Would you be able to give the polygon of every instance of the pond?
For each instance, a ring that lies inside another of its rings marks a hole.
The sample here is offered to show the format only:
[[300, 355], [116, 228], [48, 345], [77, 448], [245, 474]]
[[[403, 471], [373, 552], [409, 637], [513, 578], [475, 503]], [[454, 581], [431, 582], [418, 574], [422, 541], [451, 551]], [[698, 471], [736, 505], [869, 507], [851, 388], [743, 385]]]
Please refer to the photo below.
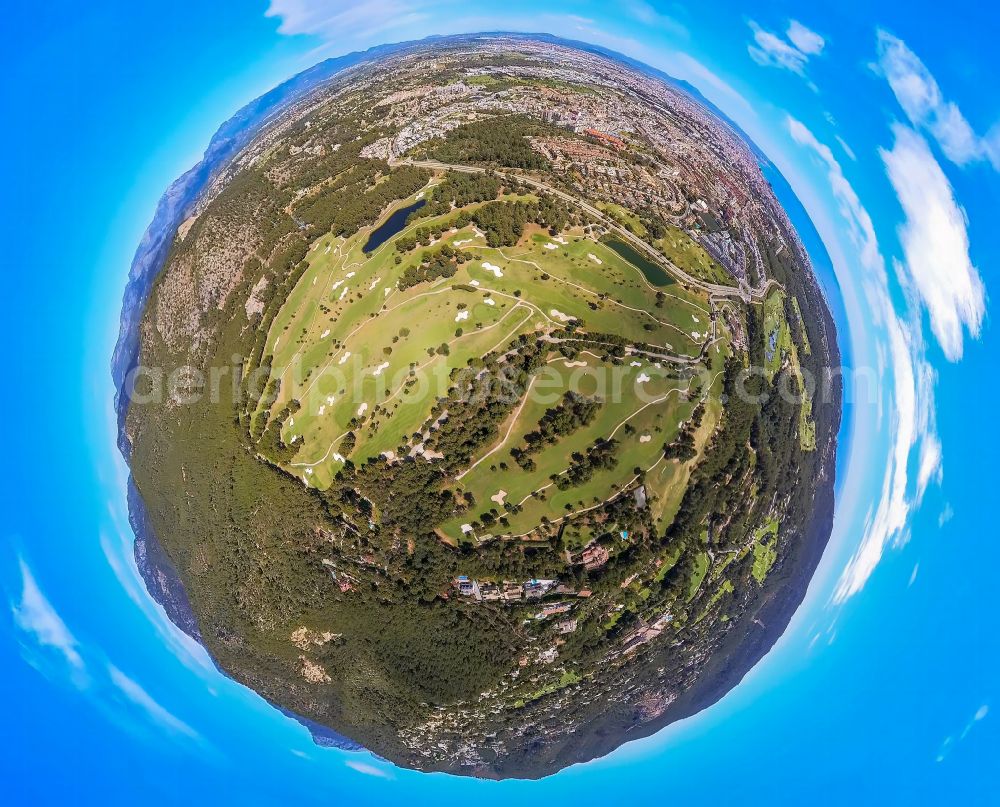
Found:
[[373, 252], [395, 235], [402, 231], [410, 214], [427, 204], [425, 199], [421, 199], [412, 204], [394, 211], [385, 222], [373, 231], [362, 250], [367, 253]]
[[661, 266], [651, 261], [627, 242], [615, 237], [609, 237], [601, 241], [607, 246], [628, 262], [638, 267], [648, 281], [654, 285], [663, 286], [672, 285], [675, 281]]

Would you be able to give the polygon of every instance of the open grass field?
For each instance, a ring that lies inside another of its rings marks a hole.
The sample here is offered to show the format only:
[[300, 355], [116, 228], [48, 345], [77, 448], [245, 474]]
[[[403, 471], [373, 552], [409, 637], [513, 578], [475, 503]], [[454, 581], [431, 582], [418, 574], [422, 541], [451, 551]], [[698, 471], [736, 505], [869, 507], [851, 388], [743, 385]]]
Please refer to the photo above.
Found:
[[[769, 381], [777, 373], [786, 357], [802, 391], [802, 404], [799, 411], [799, 439], [802, 450], [811, 451], [816, 449], [816, 428], [812, 416], [812, 403], [809, 393], [804, 384], [798, 352], [784, 309], [784, 292], [776, 291], [767, 297], [764, 304], [765, 354], [765, 368]], [[797, 301], [793, 296], [792, 304], [797, 316], [801, 317]], [[807, 336], [803, 350], [810, 351]]]
[[[489, 510], [502, 490], [504, 501], [519, 504], [523, 510], [507, 516], [510, 526], [493, 531], [518, 536], [537, 527], [543, 516], [554, 522], [607, 500], [616, 492], [616, 486], [634, 478], [633, 468], [649, 469], [661, 457], [663, 444], [674, 438], [678, 425], [694, 406], [685, 396], [687, 384], [668, 377], [663, 369], [638, 361], [639, 366], [615, 367], [600, 362], [595, 356], [584, 353], [573, 363], [559, 357], [538, 373], [521, 409], [514, 412], [513, 421], [501, 430], [501, 440], [484, 452], [458, 481], [461, 490], [473, 493], [480, 509]], [[536, 455], [536, 469], [523, 471], [510, 456], [510, 448], [524, 445], [524, 434], [535, 429], [542, 415], [560, 400], [565, 389], [600, 398], [603, 402], [594, 420]], [[596, 473], [586, 484], [560, 491], [549, 477], [564, 473], [573, 452], [583, 452], [598, 438], [618, 440], [617, 467]], [[472, 520], [472, 513], [445, 523], [441, 529], [452, 538], [461, 536], [461, 524]], [[498, 473], [500, 461], [512, 468], [511, 473]], [[650, 376], [648, 381], [638, 382], [641, 376]], [[536, 392], [534, 387], [544, 385], [544, 389]]]
[[678, 227], [670, 226], [667, 235], [660, 239], [657, 243], [661, 250], [675, 265], [694, 277], [713, 283], [736, 286], [734, 278], [726, 271], [720, 263], [710, 256], [706, 250], [685, 232]]
[[[685, 462], [666, 460], [646, 475], [649, 506], [658, 529], [664, 531], [673, 520], [679, 508], [690, 477], [691, 470], [698, 459]], [[721, 419], [723, 410], [721, 399], [724, 381], [722, 375], [726, 359], [731, 353], [728, 342], [724, 339], [709, 349], [708, 358], [710, 363], [711, 381], [709, 388], [701, 393], [706, 403], [705, 413], [701, 424], [694, 434], [695, 447], [700, 457]]]
[[770, 570], [777, 557], [776, 540], [779, 524], [777, 520], [771, 519], [755, 531], [753, 547], [754, 560], [751, 573], [758, 583], [762, 583]]
[[699, 552], [695, 557], [695, 564], [687, 594], [687, 601], [690, 602], [697, 594], [708, 572], [710, 564], [710, 558], [707, 552]]
[[772, 380], [782, 365], [785, 356], [791, 352], [793, 346], [790, 329], [784, 313], [784, 293], [777, 289], [764, 300], [765, 368], [768, 380]]
[[[370, 235], [394, 212], [425, 196], [430, 186], [387, 209], [376, 223], [349, 238], [321, 237], [307, 254], [308, 267], [272, 323], [267, 346], [280, 387], [272, 414], [294, 398], [302, 407], [283, 424], [282, 439], [299, 450], [286, 467], [308, 485], [325, 489], [348, 457], [341, 454], [342, 441], [349, 432], [356, 438], [348, 456], [356, 465], [379, 455], [390, 461], [412, 451], [413, 437], [427, 420], [438, 397], [447, 393], [452, 371], [492, 352], [502, 353], [520, 333], [548, 334], [575, 320], [580, 334], [609, 334], [649, 346], [644, 352], [613, 359], [599, 337], [570, 361], [553, 349], [497, 436], [451, 484], [476, 502], [469, 512], [440, 526], [442, 535], [455, 542], [473, 537], [462, 526], [494, 508], [509, 521], [491, 531], [525, 538], [545, 519], [556, 522], [611, 499], [635, 477], [634, 469], [646, 470], [652, 506], [665, 518], [684, 490], [687, 468], [662, 459], [662, 446], [674, 438], [696, 403], [689, 394], [693, 364], [711, 338], [710, 306], [705, 296], [673, 284], [657, 286], [618, 252], [574, 229], [555, 237], [530, 224], [516, 246], [492, 248], [474, 226], [446, 229], [439, 242], [399, 255], [394, 243], [419, 227], [446, 226], [458, 212], [417, 220], [369, 254], [362, 250]], [[535, 455], [535, 469], [523, 471], [510, 455], [568, 389], [601, 402], [593, 421]], [[616, 467], [598, 470], [584, 483], [561, 491], [550, 477], [563, 474], [574, 452], [583, 453], [600, 438], [617, 440]], [[455, 275], [399, 289], [400, 276], [445, 242], [468, 256]], [[719, 417], [718, 384], [706, 391], [709, 408], [698, 442], [702, 447]], [[724, 361], [724, 341], [707, 348], [713, 371]], [[519, 504], [516, 513], [504, 513], [504, 502]]]
[[620, 205], [610, 202], [599, 202], [596, 206], [601, 210], [613, 218], [619, 224], [632, 232], [641, 238], [645, 239], [648, 234], [647, 230], [637, 215]]

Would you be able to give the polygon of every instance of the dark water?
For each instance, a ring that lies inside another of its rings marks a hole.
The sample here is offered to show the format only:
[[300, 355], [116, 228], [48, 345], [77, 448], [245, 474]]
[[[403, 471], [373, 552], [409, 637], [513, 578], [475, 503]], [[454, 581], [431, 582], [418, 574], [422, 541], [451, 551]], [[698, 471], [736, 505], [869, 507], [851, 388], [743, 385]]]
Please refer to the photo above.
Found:
[[426, 199], [421, 199], [413, 204], [400, 209], [392, 213], [384, 223], [372, 232], [367, 242], [362, 250], [367, 253], [374, 251], [403, 229], [410, 214], [426, 204]]
[[625, 241], [612, 237], [602, 239], [603, 243], [614, 251], [625, 260], [639, 268], [650, 283], [661, 286], [668, 286], [675, 282], [662, 267], [651, 261]]

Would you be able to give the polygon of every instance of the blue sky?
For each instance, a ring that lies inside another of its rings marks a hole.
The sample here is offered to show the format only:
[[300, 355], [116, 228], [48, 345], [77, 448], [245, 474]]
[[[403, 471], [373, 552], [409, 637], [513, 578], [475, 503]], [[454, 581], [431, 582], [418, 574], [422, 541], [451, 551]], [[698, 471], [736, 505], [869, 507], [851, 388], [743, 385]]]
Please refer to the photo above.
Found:
[[[742, 783], [747, 800], [799, 801], [806, 792], [824, 801], [959, 797], [980, 801], [999, 784], [989, 765], [1000, 745], [994, 709], [1000, 654], [988, 600], [1000, 556], [989, 494], [1000, 430], [991, 414], [1000, 346], [991, 326], [990, 299], [998, 256], [993, 215], [1000, 206], [1000, 97], [994, 85], [1000, 66], [992, 36], [1000, 19], [985, 4], [841, 3], [834, 9], [774, 4], [694, 6], [632, 2], [476, 3], [389, 0], [205, 4], [194, 17], [172, 3], [107, 2], [94, 5], [16, 3], [5, 10], [2, 102], [9, 121], [0, 135], [11, 191], [3, 201], [4, 271], [14, 349], [13, 392], [4, 403], [9, 443], [0, 580], [9, 605], [0, 621], [7, 713], [3, 772], [17, 797], [122, 801], [138, 791], [176, 802], [178, 780], [207, 800], [214, 793], [269, 803], [293, 789], [313, 800], [472, 797], [649, 793], [668, 776], [675, 796], [699, 795], [719, 764]], [[439, 33], [489, 29], [546, 31], [615, 48], [689, 81], [742, 126], [788, 179], [822, 239], [845, 304], [841, 333], [856, 367], [871, 373], [873, 394], [857, 394], [844, 444], [835, 535], [803, 608], [776, 649], [730, 696], [702, 715], [537, 785], [493, 785], [401, 772], [374, 759], [314, 749], [303, 731], [212, 669], [202, 652], [178, 635], [149, 601], [135, 575], [123, 493], [124, 468], [114, 451], [108, 366], [128, 263], [164, 187], [196, 161], [215, 128], [240, 106], [318, 59], [385, 42]], [[791, 771], [780, 784], [759, 772], [781, 764]]]

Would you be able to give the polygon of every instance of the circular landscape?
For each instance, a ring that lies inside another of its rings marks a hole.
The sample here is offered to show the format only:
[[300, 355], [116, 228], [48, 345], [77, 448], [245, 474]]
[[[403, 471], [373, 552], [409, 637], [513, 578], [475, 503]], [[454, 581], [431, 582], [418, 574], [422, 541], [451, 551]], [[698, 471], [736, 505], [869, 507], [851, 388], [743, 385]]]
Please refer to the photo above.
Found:
[[364, 747], [403, 766], [485, 777], [538, 777], [595, 757], [710, 704], [735, 684], [778, 637], [801, 599], [830, 531], [839, 391], [824, 370], [839, 363], [834, 328], [811, 266], [751, 147], [687, 89], [647, 69], [549, 38], [488, 35], [398, 46], [316, 80], [270, 116], [212, 176], [177, 228], [137, 324], [138, 360], [125, 420], [140, 568], [176, 620], [203, 643], [222, 670], [309, 725], [320, 742]]

